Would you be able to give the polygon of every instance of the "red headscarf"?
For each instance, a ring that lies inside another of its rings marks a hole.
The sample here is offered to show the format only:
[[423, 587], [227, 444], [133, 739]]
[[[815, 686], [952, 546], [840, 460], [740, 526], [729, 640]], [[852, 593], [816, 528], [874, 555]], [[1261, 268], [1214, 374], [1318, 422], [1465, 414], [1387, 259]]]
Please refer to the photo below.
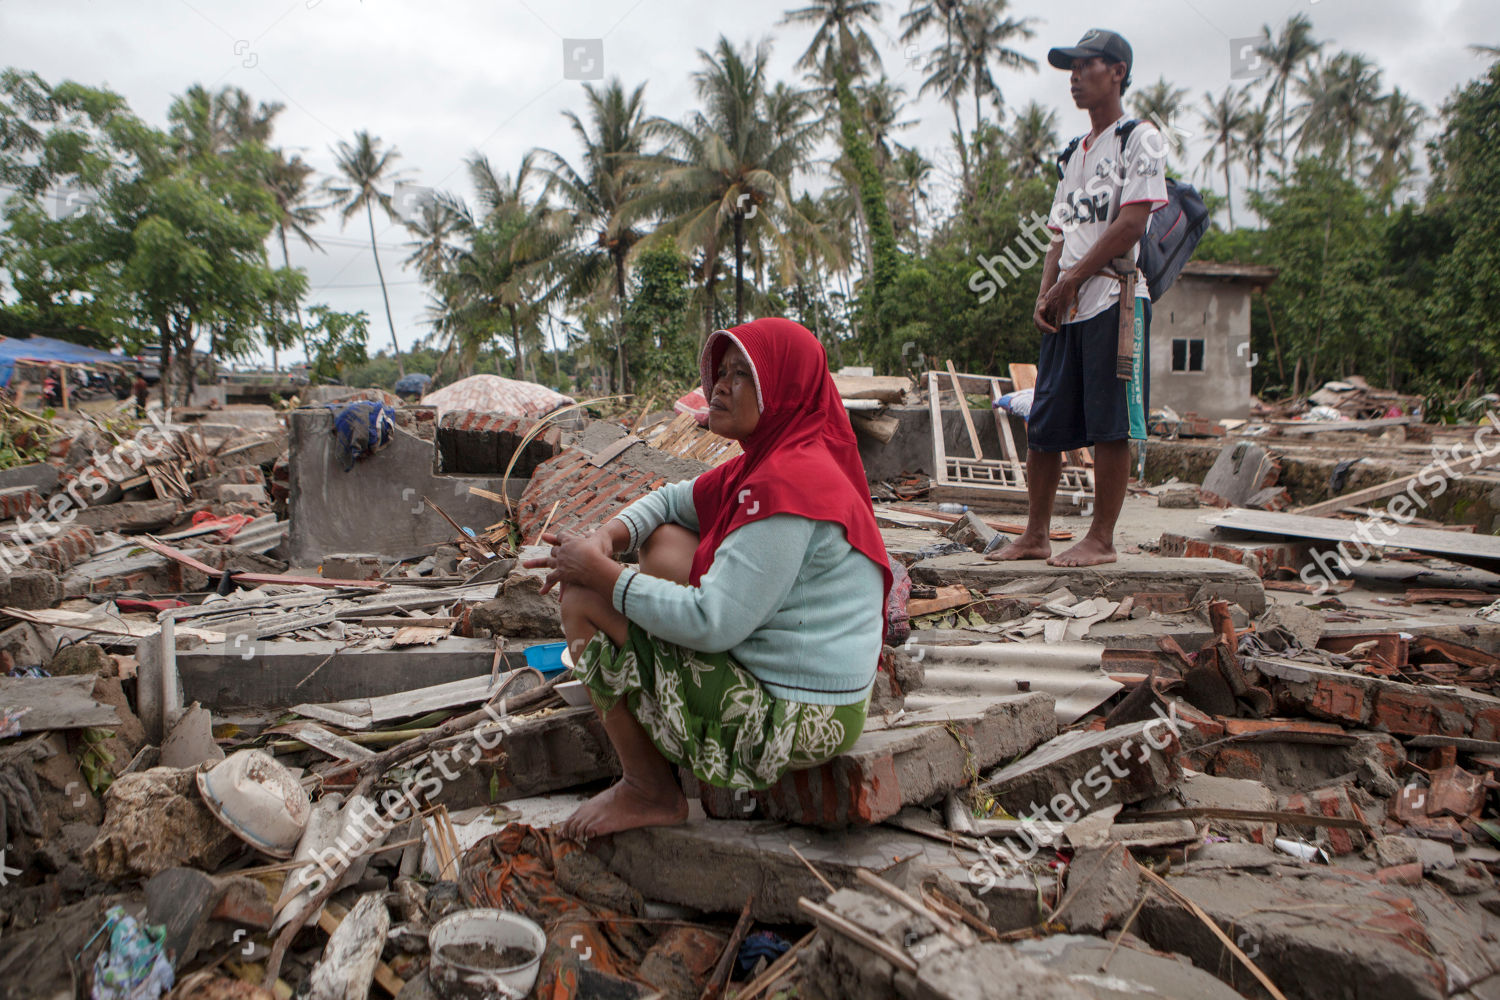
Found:
[[731, 343], [738, 344], [752, 365], [761, 414], [755, 431], [741, 443], [745, 453], [697, 477], [693, 496], [702, 538], [693, 558], [689, 580], [695, 587], [711, 565], [718, 546], [729, 533], [746, 523], [784, 513], [841, 524], [851, 546], [872, 560], [883, 573], [886, 594], [893, 579], [883, 541], [876, 524], [866, 478], [849, 419], [829, 371], [824, 348], [814, 335], [797, 323], [781, 318], [767, 318], [712, 334], [699, 358], [705, 396], [711, 399], [718, 366]]

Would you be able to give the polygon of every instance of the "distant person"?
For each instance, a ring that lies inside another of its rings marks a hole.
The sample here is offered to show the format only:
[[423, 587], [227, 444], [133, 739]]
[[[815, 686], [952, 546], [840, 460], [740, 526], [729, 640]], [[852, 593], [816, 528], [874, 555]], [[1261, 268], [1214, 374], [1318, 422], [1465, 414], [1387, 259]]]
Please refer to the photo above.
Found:
[[61, 407], [63, 399], [63, 388], [60, 374], [54, 369], [49, 369], [43, 381], [42, 389], [44, 402], [49, 406]]
[[[1121, 99], [1131, 80], [1133, 56], [1129, 42], [1113, 31], [1091, 28], [1074, 47], [1050, 49], [1048, 63], [1069, 72], [1074, 105], [1089, 113], [1091, 129], [1065, 157], [1048, 224], [1056, 234], [1046, 256], [1033, 321], [1042, 334], [1037, 382], [1028, 423], [1028, 522], [1024, 534], [987, 558], [998, 560], [1044, 559], [1056, 566], [1086, 566], [1116, 561], [1114, 530], [1128, 484], [1130, 455], [1129, 381], [1116, 376], [1116, 362], [1122, 307], [1133, 321], [1135, 304], [1120, 301], [1122, 282], [1110, 266], [1117, 257], [1135, 259], [1151, 213], [1167, 202], [1163, 141], [1155, 126], [1139, 121], [1123, 136], [1116, 131], [1126, 120]], [[1095, 513], [1087, 535], [1063, 553], [1051, 556], [1049, 525], [1065, 452], [1094, 447]], [[1135, 291], [1145, 324], [1144, 345], [1149, 345], [1150, 303], [1146, 281], [1136, 270]]]
[[149, 395], [149, 386], [142, 372], [137, 371], [132, 386], [132, 391], [136, 404], [136, 419], [144, 419]]

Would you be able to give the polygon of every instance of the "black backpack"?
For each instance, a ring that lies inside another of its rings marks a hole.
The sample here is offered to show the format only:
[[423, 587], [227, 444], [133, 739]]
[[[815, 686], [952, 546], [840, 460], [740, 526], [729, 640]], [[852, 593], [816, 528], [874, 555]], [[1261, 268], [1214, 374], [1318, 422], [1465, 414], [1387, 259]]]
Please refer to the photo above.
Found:
[[[1169, 289], [1208, 229], [1211, 221], [1209, 212], [1195, 188], [1167, 177], [1166, 182], [1167, 204], [1151, 215], [1147, 230], [1140, 243], [1138, 265], [1147, 282], [1151, 300], [1155, 302]], [[1115, 128], [1122, 159], [1127, 138], [1141, 120], [1128, 119]], [[1058, 158], [1057, 172], [1060, 181], [1069, 158], [1081, 143], [1083, 135], [1073, 138]]]

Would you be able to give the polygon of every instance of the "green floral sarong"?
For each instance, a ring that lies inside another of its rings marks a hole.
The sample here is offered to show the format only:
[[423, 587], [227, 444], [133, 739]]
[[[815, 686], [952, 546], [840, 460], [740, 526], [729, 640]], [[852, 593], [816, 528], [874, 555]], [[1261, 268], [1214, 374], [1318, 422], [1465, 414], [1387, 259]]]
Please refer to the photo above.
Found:
[[789, 701], [770, 694], [753, 675], [726, 652], [704, 653], [659, 640], [631, 621], [625, 647], [618, 649], [602, 630], [585, 646], [572, 672], [589, 689], [594, 704], [604, 713], [622, 700], [666, 759], [691, 771], [702, 782], [721, 787], [761, 790], [775, 783], [786, 771], [813, 767], [847, 751], [862, 733], [869, 699], [842, 707]]

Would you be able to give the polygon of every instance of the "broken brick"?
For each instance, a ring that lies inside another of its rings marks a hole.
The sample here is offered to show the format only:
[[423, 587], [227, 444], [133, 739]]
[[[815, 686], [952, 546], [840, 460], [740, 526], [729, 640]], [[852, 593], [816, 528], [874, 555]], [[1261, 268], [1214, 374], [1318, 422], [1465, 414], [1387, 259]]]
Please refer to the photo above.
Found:
[[[1304, 814], [1310, 817], [1320, 816], [1356, 819], [1360, 818], [1345, 786], [1335, 786], [1289, 796], [1280, 805], [1282, 811]], [[1319, 828], [1333, 853], [1339, 855], [1351, 854], [1363, 848], [1366, 841], [1363, 831], [1344, 828]]]

